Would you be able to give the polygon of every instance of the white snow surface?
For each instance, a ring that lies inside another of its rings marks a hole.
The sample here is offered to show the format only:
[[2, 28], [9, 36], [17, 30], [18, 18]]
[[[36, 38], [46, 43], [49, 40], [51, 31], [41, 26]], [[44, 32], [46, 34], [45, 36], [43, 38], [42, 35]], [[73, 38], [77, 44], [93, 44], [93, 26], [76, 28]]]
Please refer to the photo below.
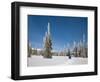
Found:
[[73, 56], [70, 60], [67, 56], [52, 56], [52, 58], [43, 58], [43, 56], [32, 56], [28, 58], [27, 61], [27, 66], [48, 66], [61, 65], [65, 66], [64, 65], [66, 66], [67, 65], [77, 65], [88, 64], [88, 58], [74, 57]]

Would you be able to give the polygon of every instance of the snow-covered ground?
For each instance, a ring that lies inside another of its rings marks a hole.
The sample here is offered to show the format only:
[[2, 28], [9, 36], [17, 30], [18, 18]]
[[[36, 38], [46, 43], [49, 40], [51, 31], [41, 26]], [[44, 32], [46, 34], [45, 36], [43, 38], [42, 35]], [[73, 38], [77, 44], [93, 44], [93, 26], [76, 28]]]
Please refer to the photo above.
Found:
[[43, 58], [43, 56], [30, 56], [32, 57], [28, 58], [27, 63], [28, 66], [46, 66], [59, 65], [76, 65], [87, 64], [88, 62], [88, 58], [74, 57], [73, 57], [70, 59], [69, 60], [67, 56], [54, 56], [50, 59], [51, 58]]

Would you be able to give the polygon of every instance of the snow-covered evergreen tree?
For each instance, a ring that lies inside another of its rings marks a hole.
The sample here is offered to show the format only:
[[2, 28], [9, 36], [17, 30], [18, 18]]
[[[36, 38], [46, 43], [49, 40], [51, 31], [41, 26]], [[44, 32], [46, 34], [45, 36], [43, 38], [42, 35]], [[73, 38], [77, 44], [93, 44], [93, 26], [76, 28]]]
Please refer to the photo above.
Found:
[[52, 46], [52, 42], [50, 32], [50, 23], [48, 23], [48, 30], [45, 35], [44, 40], [44, 52], [43, 56], [46, 58], [52, 58], [52, 52], [51, 54]]
[[30, 43], [28, 43], [28, 57], [31, 57], [32, 52], [32, 48]]

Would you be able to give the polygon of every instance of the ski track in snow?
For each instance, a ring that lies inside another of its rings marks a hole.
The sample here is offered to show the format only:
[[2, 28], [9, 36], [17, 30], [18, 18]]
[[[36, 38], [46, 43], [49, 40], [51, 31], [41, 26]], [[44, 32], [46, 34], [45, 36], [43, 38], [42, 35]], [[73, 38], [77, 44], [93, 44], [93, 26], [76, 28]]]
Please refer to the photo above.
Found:
[[51, 58], [43, 58], [43, 56], [31, 56], [31, 57], [27, 59], [27, 65], [30, 66], [48, 66], [61, 65], [65, 66], [68, 65], [78, 65], [87, 64], [88, 62], [88, 58], [74, 57], [73, 57], [70, 59], [69, 60], [67, 56], [54, 56]]

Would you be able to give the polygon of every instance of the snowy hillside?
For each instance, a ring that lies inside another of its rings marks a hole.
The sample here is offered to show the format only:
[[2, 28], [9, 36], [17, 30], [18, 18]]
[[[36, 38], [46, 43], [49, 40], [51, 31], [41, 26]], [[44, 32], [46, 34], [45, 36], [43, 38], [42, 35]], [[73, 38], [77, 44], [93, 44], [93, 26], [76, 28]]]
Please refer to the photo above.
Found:
[[88, 63], [88, 59], [87, 58], [73, 57], [70, 59], [69, 60], [67, 56], [53, 56], [52, 59], [46, 58], [41, 57], [43, 56], [33, 56], [29, 58], [28, 58], [27, 62], [28, 60], [27, 65], [30, 66], [46, 66], [59, 65], [76, 65], [79, 64], [77, 65], [86, 64]]

